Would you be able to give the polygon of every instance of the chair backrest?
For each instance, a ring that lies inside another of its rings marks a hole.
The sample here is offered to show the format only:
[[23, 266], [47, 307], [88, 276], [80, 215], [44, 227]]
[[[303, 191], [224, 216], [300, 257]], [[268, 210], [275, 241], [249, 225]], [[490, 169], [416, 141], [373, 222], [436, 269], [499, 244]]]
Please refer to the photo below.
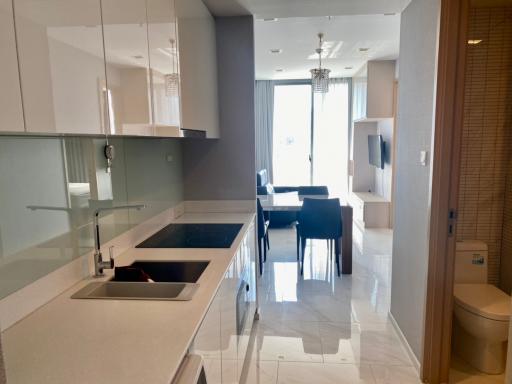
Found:
[[299, 216], [299, 235], [306, 238], [321, 239], [339, 238], [342, 234], [341, 212], [340, 201], [338, 198], [332, 199], [327, 199], [305, 198]]
[[267, 170], [265, 169], [261, 169], [263, 170], [258, 171], [256, 175], [257, 181], [257, 185], [258, 187], [267, 185], [269, 183]]
[[257, 220], [258, 238], [260, 238], [264, 236], [265, 232], [265, 223], [264, 212], [259, 198], [257, 198]]
[[327, 186], [299, 186], [298, 191], [299, 195], [323, 195], [327, 196], [329, 195], [329, 191]]
[[261, 186], [257, 186], [257, 195], [267, 195], [272, 194], [274, 193], [274, 189], [272, 185], [270, 184], [266, 184], [268, 185]]

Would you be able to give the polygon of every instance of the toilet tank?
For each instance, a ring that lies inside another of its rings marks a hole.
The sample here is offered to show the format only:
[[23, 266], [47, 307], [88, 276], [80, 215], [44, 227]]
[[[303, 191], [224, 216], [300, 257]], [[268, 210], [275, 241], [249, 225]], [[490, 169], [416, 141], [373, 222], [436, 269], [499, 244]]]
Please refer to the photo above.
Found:
[[488, 249], [487, 244], [481, 241], [471, 240], [464, 241], [456, 242], [455, 269], [455, 283], [476, 283], [485, 284], [487, 283], [488, 261]]

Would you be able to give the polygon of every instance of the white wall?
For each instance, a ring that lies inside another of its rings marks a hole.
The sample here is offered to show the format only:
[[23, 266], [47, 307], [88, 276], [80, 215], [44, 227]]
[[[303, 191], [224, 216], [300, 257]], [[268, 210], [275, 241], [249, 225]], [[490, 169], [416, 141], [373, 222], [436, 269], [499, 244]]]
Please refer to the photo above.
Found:
[[377, 124], [377, 134], [382, 135], [385, 146], [385, 160], [384, 169], [373, 167], [375, 173], [374, 192], [390, 201], [392, 192], [392, 166], [393, 158], [392, 160], [393, 140], [393, 125], [394, 119], [382, 119]]
[[421, 166], [419, 162], [420, 150], [432, 151], [431, 145], [433, 134], [437, 54], [438, 27], [440, 4], [439, 0], [413, 0], [402, 14], [401, 21], [399, 72], [400, 83], [398, 99], [398, 107], [396, 163], [393, 250], [391, 306], [391, 312], [417, 358], [421, 362], [424, 326], [429, 229], [431, 165]]
[[353, 123], [353, 130], [352, 151], [351, 158], [353, 162], [353, 175], [351, 178], [351, 192], [375, 192], [375, 167], [369, 164], [368, 135], [375, 135], [377, 132], [377, 122], [359, 121]]

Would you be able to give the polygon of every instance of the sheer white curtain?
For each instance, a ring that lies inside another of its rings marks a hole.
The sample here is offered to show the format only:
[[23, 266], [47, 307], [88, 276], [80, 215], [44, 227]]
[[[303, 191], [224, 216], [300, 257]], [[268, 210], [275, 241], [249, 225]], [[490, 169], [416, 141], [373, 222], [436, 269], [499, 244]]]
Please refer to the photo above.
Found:
[[331, 79], [328, 94], [314, 93], [314, 114], [313, 155], [313, 185], [327, 185], [331, 194], [345, 199], [348, 194], [348, 162], [349, 140], [349, 125], [350, 79]]
[[270, 182], [273, 182], [273, 131], [274, 109], [274, 82], [266, 80], [257, 80], [255, 83], [255, 120], [256, 142], [256, 171], [263, 169], [267, 170]]

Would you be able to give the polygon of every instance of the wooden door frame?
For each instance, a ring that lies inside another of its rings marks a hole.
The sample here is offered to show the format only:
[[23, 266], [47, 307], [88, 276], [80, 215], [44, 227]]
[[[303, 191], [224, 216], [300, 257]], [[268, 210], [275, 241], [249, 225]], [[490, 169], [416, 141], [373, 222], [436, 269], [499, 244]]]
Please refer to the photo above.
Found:
[[[463, 120], [465, 67], [467, 40], [467, 26], [469, 11], [469, 0], [441, 0], [436, 97], [434, 144], [433, 148], [431, 204], [428, 271], [425, 322], [421, 376], [424, 381], [434, 384], [448, 382], [451, 353], [451, 338], [452, 320], [456, 222], [449, 219], [450, 211], [457, 211], [460, 167], [460, 152]], [[449, 235], [450, 225], [452, 235]]]

